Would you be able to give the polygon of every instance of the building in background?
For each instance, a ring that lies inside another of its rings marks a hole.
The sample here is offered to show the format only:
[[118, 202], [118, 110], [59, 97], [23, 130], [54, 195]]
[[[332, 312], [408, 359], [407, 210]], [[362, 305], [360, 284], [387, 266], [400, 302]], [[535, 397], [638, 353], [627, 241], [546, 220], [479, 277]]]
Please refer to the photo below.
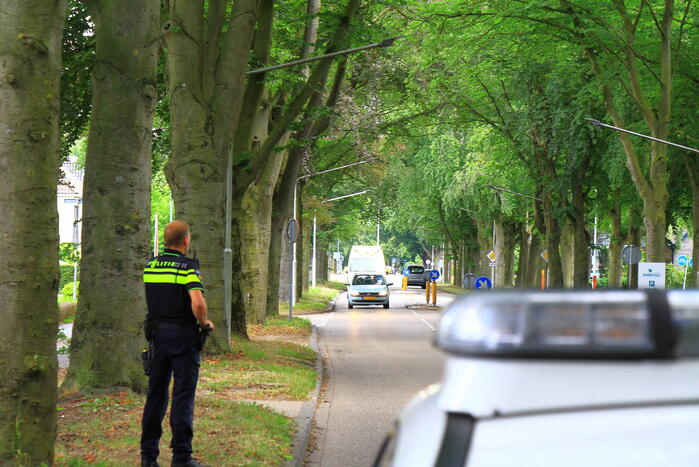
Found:
[[84, 169], [80, 167], [76, 159], [72, 156], [65, 161], [61, 167], [61, 178], [59, 182], [58, 189], [57, 205], [59, 220], [59, 239], [60, 243], [81, 243], [81, 225]]

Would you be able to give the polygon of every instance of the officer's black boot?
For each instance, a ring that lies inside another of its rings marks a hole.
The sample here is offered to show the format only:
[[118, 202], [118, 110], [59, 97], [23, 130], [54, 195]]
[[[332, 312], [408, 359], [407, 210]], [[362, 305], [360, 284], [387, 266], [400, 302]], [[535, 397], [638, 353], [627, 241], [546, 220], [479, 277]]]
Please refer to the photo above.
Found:
[[174, 460], [170, 467], [210, 467], [200, 463], [196, 460], [191, 458], [188, 462], [184, 463], [175, 463]]
[[160, 467], [159, 463], [156, 461], [152, 461], [144, 459], [142, 459], [141, 462], [141, 467]]

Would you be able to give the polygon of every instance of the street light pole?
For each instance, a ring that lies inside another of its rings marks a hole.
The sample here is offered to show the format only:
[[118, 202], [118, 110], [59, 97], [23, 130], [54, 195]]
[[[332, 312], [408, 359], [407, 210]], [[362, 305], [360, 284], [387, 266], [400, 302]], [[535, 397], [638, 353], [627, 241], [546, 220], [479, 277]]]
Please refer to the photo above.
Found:
[[322, 55], [293, 61], [282, 64], [260, 68], [248, 71], [245, 75], [253, 75], [267, 72], [275, 70], [294, 66], [309, 63], [315, 61], [349, 54], [370, 49], [387, 47], [392, 46], [395, 41], [404, 36], [397, 36], [395, 37], [385, 39], [381, 42], [359, 47], [343, 50]]
[[343, 199], [347, 198], [364, 194], [370, 191], [368, 190], [363, 190], [363, 191], [350, 194], [332, 198], [324, 200], [321, 201], [321, 204], [341, 199]]
[[635, 136], [647, 139], [653, 141], [672, 146], [697, 153], [699, 153], [699, 149], [697, 149], [675, 143], [669, 141], [635, 132], [629, 130], [606, 124], [595, 119], [585, 117], [585, 119], [594, 125], [607, 128], [612, 129], [616, 131], [626, 133]]

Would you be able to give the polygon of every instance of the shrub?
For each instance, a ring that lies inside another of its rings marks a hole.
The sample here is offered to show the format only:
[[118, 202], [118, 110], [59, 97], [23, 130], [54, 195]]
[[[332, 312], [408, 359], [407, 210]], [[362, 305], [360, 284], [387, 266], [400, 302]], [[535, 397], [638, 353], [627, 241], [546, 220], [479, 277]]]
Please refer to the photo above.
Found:
[[[74, 283], [72, 282], [68, 282], [61, 288], [60, 293], [60, 294], [67, 298], [72, 298]], [[79, 290], [79, 282], [78, 280], [77, 285], [78, 289], [76, 290], [76, 294]]]
[[666, 289], [682, 289], [684, 279], [685, 269], [684, 267], [677, 267], [671, 264], [666, 264]]
[[[63, 264], [59, 266], [60, 270], [60, 274], [58, 290], [62, 290], [65, 285], [70, 282], [73, 282], [74, 272], [74, 266], [70, 264]], [[78, 265], [78, 278], [80, 273], [80, 269]]]

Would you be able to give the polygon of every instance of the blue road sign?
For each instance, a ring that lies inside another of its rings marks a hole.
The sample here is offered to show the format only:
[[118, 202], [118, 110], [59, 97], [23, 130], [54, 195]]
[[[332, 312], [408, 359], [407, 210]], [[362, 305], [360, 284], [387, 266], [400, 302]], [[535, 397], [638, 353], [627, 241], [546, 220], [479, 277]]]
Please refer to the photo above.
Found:
[[487, 277], [483, 276], [476, 279], [475, 286], [476, 289], [484, 289], [482, 288], [492, 289], [492, 284], [491, 280]]
[[408, 276], [409, 274], [409, 270], [410, 269], [407, 268], [403, 269], [402, 273], [404, 276]]
[[685, 255], [681, 255], [677, 258], [677, 262], [679, 266], [686, 266], [688, 263], [688, 259]]
[[431, 280], [434, 281], [438, 280], [440, 276], [440, 274], [438, 270], [431, 270], [429, 274]]

